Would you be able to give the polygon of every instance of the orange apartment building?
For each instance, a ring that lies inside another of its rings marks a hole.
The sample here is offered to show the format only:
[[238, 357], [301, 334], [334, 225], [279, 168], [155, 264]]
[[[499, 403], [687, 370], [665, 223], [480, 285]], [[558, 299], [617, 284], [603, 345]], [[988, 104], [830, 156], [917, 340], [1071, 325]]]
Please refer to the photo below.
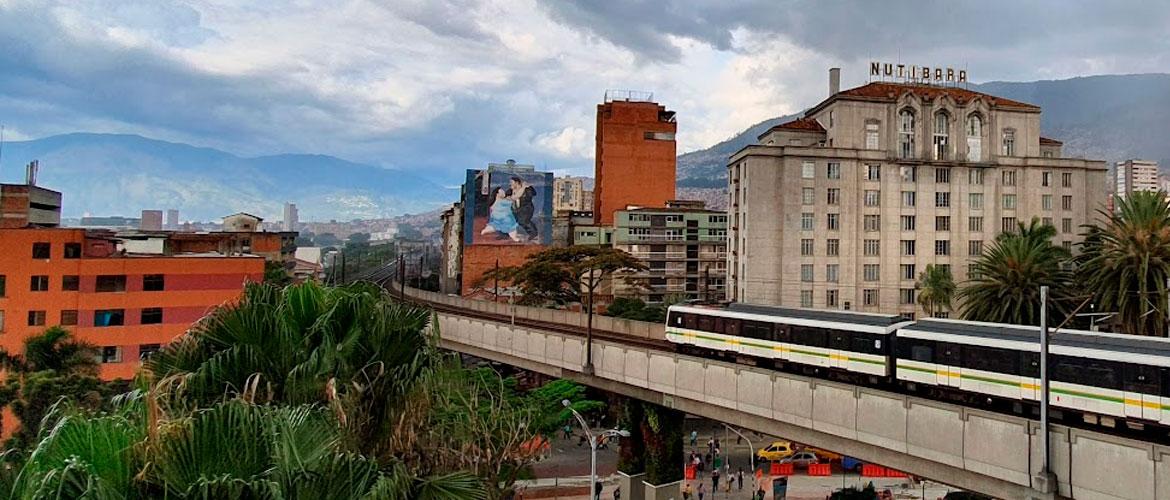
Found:
[[648, 207], [663, 207], [668, 200], [675, 200], [676, 166], [676, 146], [675, 135], [677, 128], [675, 113], [652, 101], [652, 94], [626, 91], [607, 91], [604, 103], [598, 105], [597, 112], [595, 162], [595, 184], [593, 194], [594, 225], [612, 226], [615, 212], [631, 206]]
[[30, 227], [21, 229], [0, 229], [0, 346], [12, 352], [22, 352], [24, 339], [58, 324], [101, 349], [101, 374], [104, 379], [132, 378], [143, 359], [182, 333], [214, 307], [237, 299], [245, 282], [264, 280], [264, 258], [256, 255], [180, 254], [166, 256], [127, 253], [118, 250], [119, 241], [106, 232], [88, 232], [83, 229]]

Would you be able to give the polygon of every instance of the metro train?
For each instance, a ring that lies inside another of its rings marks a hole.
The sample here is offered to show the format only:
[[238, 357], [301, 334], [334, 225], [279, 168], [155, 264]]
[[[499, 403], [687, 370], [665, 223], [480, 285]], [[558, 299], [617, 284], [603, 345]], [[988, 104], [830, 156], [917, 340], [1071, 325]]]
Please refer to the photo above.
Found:
[[[668, 309], [666, 336], [681, 352], [841, 380], [1024, 415], [1037, 415], [1040, 390], [1038, 327], [941, 319], [907, 320], [900, 316], [841, 311], [798, 309], [733, 303], [721, 308], [679, 304]], [[1050, 402], [1055, 421], [1142, 432], [1155, 431], [1163, 439], [1170, 428], [1170, 339], [1061, 329], [1050, 337]]]

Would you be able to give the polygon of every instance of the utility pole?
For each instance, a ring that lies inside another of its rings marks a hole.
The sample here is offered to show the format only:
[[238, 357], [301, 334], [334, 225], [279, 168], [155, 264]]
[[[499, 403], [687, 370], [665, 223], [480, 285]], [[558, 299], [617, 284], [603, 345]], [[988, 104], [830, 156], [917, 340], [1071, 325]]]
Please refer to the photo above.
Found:
[[406, 301], [405, 290], [406, 281], [405, 274], [405, 259], [403, 255], [399, 253], [399, 270], [400, 292], [400, 296], [401, 300]]
[[592, 360], [593, 313], [594, 289], [595, 288], [594, 277], [594, 270], [592, 266], [589, 269], [589, 277], [587, 283], [588, 288], [587, 311], [587, 329], [586, 362], [583, 370], [586, 375], [591, 375], [595, 372]]
[[1040, 313], [1040, 375], [1041, 379], [1040, 410], [1040, 441], [1043, 452], [1043, 461], [1040, 471], [1042, 492], [1049, 493], [1055, 489], [1055, 475], [1051, 468], [1051, 453], [1049, 439], [1049, 387], [1050, 383], [1049, 370], [1049, 345], [1050, 341], [1047, 320], [1047, 310], [1048, 286], [1040, 286], [1040, 293], [1041, 308]]
[[499, 259], [497, 258], [495, 262], [493, 277], [494, 281], [493, 292], [494, 298], [494, 302], [498, 303], [499, 295]]

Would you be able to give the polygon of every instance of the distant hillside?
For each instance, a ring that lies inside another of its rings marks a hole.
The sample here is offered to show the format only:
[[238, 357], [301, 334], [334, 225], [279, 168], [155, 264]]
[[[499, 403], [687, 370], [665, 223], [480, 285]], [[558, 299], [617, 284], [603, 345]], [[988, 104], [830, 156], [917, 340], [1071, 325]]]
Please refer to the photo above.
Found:
[[[1043, 135], [1065, 142], [1065, 155], [1105, 160], [1112, 162], [1129, 158], [1158, 159], [1164, 172], [1170, 170], [1170, 74], [1147, 74], [1143, 75], [1109, 75], [1031, 82], [991, 82], [973, 86], [974, 90], [1042, 106], [1041, 126]], [[732, 154], [747, 145], [755, 143], [759, 134], [777, 124], [800, 115], [790, 115], [760, 122], [732, 138], [706, 149], [678, 156], [678, 186], [686, 188], [705, 188], [724, 189], [726, 185], [726, 160]]]
[[38, 184], [63, 192], [65, 216], [78, 216], [82, 214], [135, 216], [143, 209], [179, 209], [182, 220], [211, 220], [238, 211], [253, 213], [270, 220], [281, 220], [284, 201], [297, 203], [301, 220], [345, 220], [389, 217], [406, 213], [432, 210], [449, 201], [449, 192], [412, 174], [320, 155], [283, 155], [243, 158], [224, 151], [150, 139], [141, 136], [79, 133], [4, 144], [0, 180], [7, 182], [22, 181], [25, 164], [35, 158], [42, 162]]

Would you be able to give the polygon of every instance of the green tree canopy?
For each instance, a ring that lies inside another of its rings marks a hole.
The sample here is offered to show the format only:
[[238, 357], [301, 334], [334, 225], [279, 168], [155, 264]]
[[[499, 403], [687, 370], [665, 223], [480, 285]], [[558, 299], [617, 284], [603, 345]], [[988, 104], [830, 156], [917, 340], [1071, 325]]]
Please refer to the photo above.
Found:
[[933, 317], [936, 312], [949, 310], [957, 288], [952, 276], [948, 268], [931, 264], [926, 266], [925, 270], [920, 275], [916, 285], [919, 290], [917, 301], [923, 308], [927, 315]]
[[1118, 313], [1115, 322], [1123, 332], [1133, 334], [1165, 336], [1167, 332], [1167, 281], [1170, 277], [1170, 204], [1166, 199], [1166, 193], [1160, 192], [1136, 192], [1117, 200], [1114, 213], [1100, 212], [1105, 221], [1101, 227], [1091, 226], [1087, 230], [1079, 263], [1086, 288], [1093, 291], [1098, 310]]
[[519, 266], [494, 269], [484, 274], [480, 284], [496, 278], [519, 287], [526, 303], [545, 303], [550, 302], [558, 304], [581, 303], [591, 290], [595, 292], [601, 283], [621, 271], [643, 271], [647, 267], [627, 252], [609, 247], [572, 246], [551, 248], [528, 256], [526, 262]]
[[964, 319], [982, 321], [1030, 325], [1039, 325], [1040, 300], [1039, 287], [1047, 284], [1054, 299], [1050, 311], [1060, 314], [1067, 310], [1066, 301], [1071, 275], [1063, 266], [1070, 258], [1069, 252], [1063, 248], [1052, 244], [1051, 239], [1056, 233], [1052, 226], [1042, 224], [1034, 217], [1028, 225], [1020, 223], [1018, 232], [1002, 233], [975, 262], [973, 275], [957, 295], [963, 300], [962, 315]]

